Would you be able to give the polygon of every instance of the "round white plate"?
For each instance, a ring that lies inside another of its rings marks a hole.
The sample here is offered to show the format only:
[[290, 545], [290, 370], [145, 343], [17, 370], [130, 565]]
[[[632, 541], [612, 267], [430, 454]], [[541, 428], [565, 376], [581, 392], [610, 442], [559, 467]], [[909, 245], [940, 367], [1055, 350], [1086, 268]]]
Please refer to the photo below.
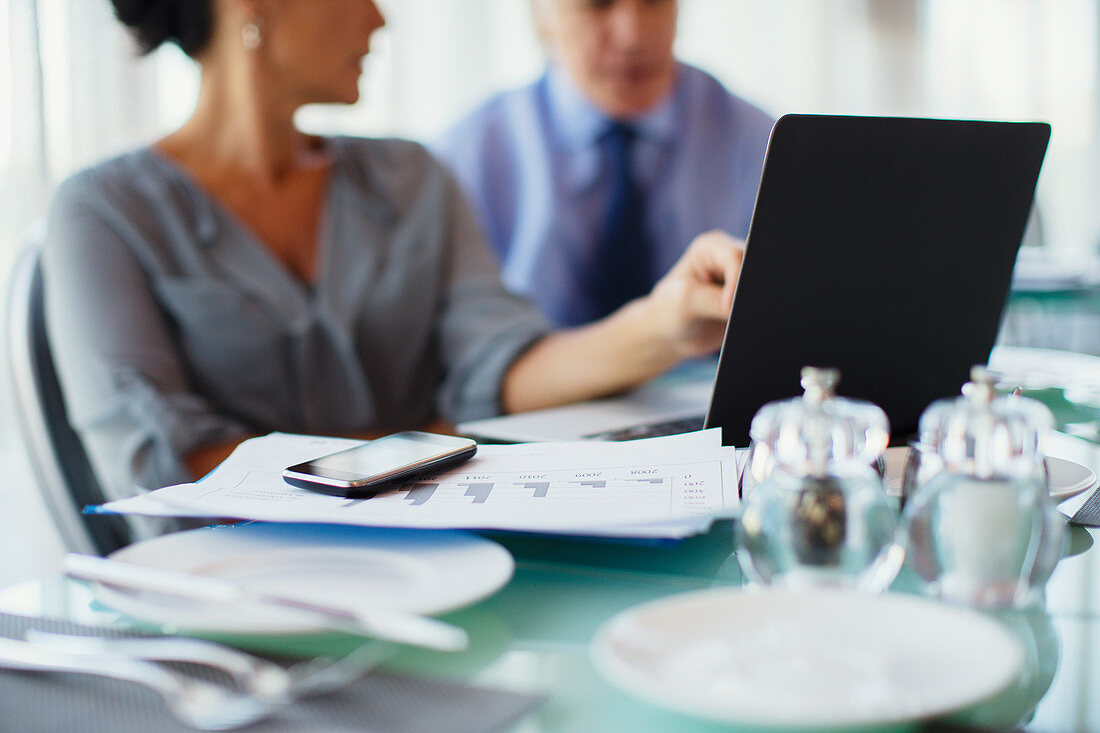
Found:
[[[468, 605], [493, 593], [510, 580], [515, 564], [509, 552], [496, 543], [465, 532], [368, 528], [336, 525], [250, 523], [206, 528], [165, 535], [131, 545], [111, 554], [112, 558], [141, 565], [239, 581], [256, 590], [345, 607], [382, 607], [432, 615]], [[96, 585], [96, 596], [103, 604], [135, 618], [180, 629], [233, 634], [306, 633], [321, 630], [297, 612], [253, 604], [228, 607]]]
[[1069, 460], [1051, 457], [1046, 457], [1047, 465], [1050, 481], [1050, 495], [1057, 500], [1064, 500], [1081, 493], [1097, 485], [1097, 476], [1092, 470], [1085, 466]]
[[990, 368], [1000, 375], [1003, 383], [1013, 383], [1025, 388], [1044, 389], [1053, 387], [1060, 388], [1080, 385], [1094, 387], [1100, 386], [1100, 358], [1094, 355], [1057, 350], [1027, 347], [997, 346], [992, 350], [988, 364]]
[[[1060, 502], [1096, 486], [1098, 482], [1097, 475], [1089, 468], [1073, 461], [1048, 456], [1046, 460], [1050, 479], [1050, 496]], [[901, 490], [908, 447], [903, 446], [888, 448], [885, 453], [886, 467], [886, 486], [891, 493], [898, 494]]]
[[593, 664], [613, 683], [637, 697], [689, 715], [748, 726], [812, 729], [895, 724], [946, 714], [995, 695], [1019, 677], [1024, 660], [1022, 646], [1004, 625], [974, 611], [902, 594], [872, 596], [843, 591], [761, 592], [721, 589], [682, 594], [647, 603], [620, 613], [599, 629], [592, 643]]

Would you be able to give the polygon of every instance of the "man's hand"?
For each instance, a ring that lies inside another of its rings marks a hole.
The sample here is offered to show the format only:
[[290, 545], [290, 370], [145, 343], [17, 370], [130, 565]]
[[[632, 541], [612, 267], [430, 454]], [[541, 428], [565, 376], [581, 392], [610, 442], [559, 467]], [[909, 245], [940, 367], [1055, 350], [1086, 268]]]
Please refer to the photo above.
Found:
[[722, 232], [713, 231], [697, 236], [683, 256], [646, 296], [633, 300], [609, 316], [589, 325], [549, 334], [520, 356], [507, 372], [502, 390], [502, 406], [509, 412], [537, 409], [603, 396], [632, 387], [663, 372], [684, 359], [709, 354], [720, 348], [740, 271], [743, 243]]
[[714, 230], [701, 234], [693, 240], [686, 252], [643, 300], [656, 330], [665, 336], [680, 358], [690, 358], [711, 353], [720, 348], [738, 279], [743, 255], [744, 243], [721, 231]]

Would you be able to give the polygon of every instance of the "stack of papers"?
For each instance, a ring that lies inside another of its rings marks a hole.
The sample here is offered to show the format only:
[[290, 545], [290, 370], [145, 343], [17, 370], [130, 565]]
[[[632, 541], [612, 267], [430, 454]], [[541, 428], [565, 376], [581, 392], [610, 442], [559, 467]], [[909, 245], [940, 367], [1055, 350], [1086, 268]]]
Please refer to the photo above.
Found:
[[275, 433], [243, 442], [217, 469], [198, 482], [177, 485], [96, 507], [95, 512], [160, 516], [225, 518], [279, 522], [331, 523], [381, 527], [486, 529], [620, 537], [680, 538], [706, 531], [715, 518], [734, 515], [738, 502], [737, 478], [744, 456], [721, 444], [719, 429], [627, 442], [569, 442], [479, 446], [476, 457], [454, 469], [418, 479], [367, 499], [350, 499], [320, 494], [286, 484], [281, 474], [286, 467], [356, 445], [361, 441]]

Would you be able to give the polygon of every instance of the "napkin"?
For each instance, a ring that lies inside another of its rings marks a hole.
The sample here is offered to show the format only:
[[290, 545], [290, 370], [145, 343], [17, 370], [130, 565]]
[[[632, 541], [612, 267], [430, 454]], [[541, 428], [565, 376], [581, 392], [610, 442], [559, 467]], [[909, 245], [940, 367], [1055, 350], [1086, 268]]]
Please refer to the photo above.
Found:
[[[319, 733], [355, 732], [404, 733], [438, 730], [475, 733], [501, 730], [518, 720], [543, 701], [543, 697], [456, 683], [378, 672], [373, 672], [341, 690], [301, 700], [246, 729], [251, 733], [295, 733], [306, 730]], [[0, 669], [0, 703], [5, 729], [32, 733], [70, 730], [91, 733], [188, 733], [193, 730], [173, 718], [159, 695], [141, 685], [82, 674], [18, 672]], [[85, 626], [56, 619], [40, 619], [0, 613], [0, 635], [21, 639], [28, 628], [61, 633], [112, 636], [137, 636], [126, 631]], [[212, 681], [221, 681], [219, 672], [197, 665], [188, 665], [188, 671]]]

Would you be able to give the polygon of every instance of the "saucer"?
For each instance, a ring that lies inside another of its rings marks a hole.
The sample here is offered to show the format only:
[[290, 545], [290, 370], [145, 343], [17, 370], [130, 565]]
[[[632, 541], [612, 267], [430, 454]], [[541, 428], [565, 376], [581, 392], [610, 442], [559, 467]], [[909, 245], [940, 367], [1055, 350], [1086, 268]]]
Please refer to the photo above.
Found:
[[[1049, 495], [1058, 502], [1065, 500], [1081, 493], [1097, 485], [1097, 475], [1089, 468], [1073, 461], [1048, 456], [1046, 459], [1050, 482]], [[909, 448], [905, 446], [887, 448], [885, 453], [886, 471], [885, 481], [888, 491], [895, 495], [900, 495], [906, 460]]]
[[752, 727], [814, 730], [826, 728], [895, 725], [951, 713], [993, 696], [1017, 679], [1025, 663], [1022, 645], [1002, 623], [975, 611], [903, 594], [875, 596], [844, 591], [765, 592], [719, 589], [682, 594], [646, 603], [618, 614], [598, 630], [590, 648], [594, 665], [610, 682], [641, 699], [691, 716]]
[[1097, 485], [1097, 476], [1092, 470], [1085, 466], [1069, 460], [1047, 456], [1046, 460], [1050, 483], [1050, 496], [1059, 501], [1067, 499], [1079, 494]]
[[[113, 553], [112, 558], [140, 565], [227, 579], [246, 584], [250, 589], [344, 607], [379, 607], [432, 615], [469, 605], [495, 592], [510, 580], [515, 564], [510, 554], [499, 544], [466, 532], [369, 528], [334, 525], [256, 522], [203, 528], [165, 535], [131, 545]], [[262, 604], [223, 606], [97, 584], [92, 588], [102, 604], [137, 619], [180, 630], [238, 635], [308, 633], [323, 630], [301, 614]]]

